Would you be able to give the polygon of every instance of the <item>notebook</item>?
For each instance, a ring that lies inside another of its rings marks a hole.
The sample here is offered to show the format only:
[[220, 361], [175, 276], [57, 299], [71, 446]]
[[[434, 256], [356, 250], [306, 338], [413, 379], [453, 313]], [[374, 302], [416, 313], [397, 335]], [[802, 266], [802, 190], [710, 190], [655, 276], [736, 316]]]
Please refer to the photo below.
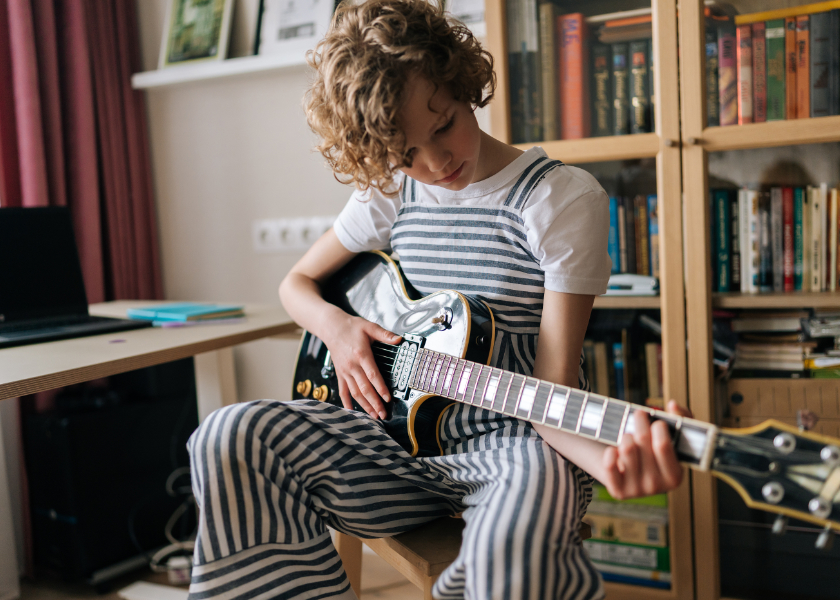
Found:
[[35, 208], [0, 208], [0, 348], [133, 329], [150, 326], [149, 322], [89, 316], [88, 305], [69, 209], [62, 207], [39, 207]]

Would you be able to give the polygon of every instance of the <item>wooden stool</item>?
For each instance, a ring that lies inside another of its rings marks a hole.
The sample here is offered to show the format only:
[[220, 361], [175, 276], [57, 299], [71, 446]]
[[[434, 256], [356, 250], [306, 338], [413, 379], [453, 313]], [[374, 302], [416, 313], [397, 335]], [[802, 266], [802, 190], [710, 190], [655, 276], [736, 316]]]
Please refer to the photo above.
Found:
[[[459, 553], [464, 525], [463, 519], [446, 517], [431, 522], [411, 531], [391, 537], [364, 541], [371, 549], [415, 585], [423, 591], [425, 600], [432, 600], [431, 590], [438, 577], [455, 559]], [[336, 531], [336, 546], [353, 589], [357, 596], [361, 598], [362, 540]], [[581, 539], [588, 539], [591, 535], [591, 527], [585, 523], [581, 523], [579, 531]]]

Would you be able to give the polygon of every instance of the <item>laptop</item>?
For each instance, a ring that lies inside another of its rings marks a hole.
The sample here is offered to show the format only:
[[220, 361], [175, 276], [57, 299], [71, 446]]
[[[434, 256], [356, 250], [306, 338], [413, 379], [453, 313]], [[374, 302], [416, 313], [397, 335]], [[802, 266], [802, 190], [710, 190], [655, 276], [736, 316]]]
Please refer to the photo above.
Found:
[[69, 210], [64, 207], [39, 207], [35, 208], [0, 208], [0, 348], [114, 332], [150, 326], [150, 322], [92, 316], [88, 315], [88, 303]]

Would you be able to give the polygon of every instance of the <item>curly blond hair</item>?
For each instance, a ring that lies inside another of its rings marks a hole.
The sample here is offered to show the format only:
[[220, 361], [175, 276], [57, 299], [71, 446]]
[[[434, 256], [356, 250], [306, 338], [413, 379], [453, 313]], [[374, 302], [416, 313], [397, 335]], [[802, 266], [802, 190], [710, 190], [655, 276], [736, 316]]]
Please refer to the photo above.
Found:
[[406, 153], [404, 135], [397, 122], [397, 115], [403, 103], [406, 84], [413, 73], [425, 77], [436, 86], [446, 86], [456, 100], [468, 102], [473, 108], [486, 106], [494, 94], [496, 82], [492, 58], [464, 25], [447, 17], [442, 6], [422, 0], [369, 0], [359, 5], [344, 1], [337, 9], [326, 37], [307, 56], [308, 63], [316, 70], [315, 79], [305, 98], [306, 115], [310, 127], [322, 140], [317, 147], [333, 170], [337, 181], [354, 184], [363, 191], [371, 186], [384, 191], [391, 186], [396, 170], [411, 165]]

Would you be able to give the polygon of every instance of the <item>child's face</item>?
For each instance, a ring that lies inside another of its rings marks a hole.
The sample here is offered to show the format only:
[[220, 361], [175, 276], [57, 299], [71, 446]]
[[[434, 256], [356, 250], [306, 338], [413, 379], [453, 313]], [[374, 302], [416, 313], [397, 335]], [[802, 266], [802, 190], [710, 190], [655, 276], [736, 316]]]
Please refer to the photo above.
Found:
[[445, 86], [439, 86], [436, 90], [434, 85], [424, 77], [414, 75], [406, 85], [406, 99], [399, 114], [399, 120], [405, 134], [406, 144], [412, 165], [401, 169], [409, 177], [427, 185], [435, 185], [454, 191], [461, 190], [475, 181], [479, 165], [481, 137], [477, 121], [469, 104], [455, 100]]

